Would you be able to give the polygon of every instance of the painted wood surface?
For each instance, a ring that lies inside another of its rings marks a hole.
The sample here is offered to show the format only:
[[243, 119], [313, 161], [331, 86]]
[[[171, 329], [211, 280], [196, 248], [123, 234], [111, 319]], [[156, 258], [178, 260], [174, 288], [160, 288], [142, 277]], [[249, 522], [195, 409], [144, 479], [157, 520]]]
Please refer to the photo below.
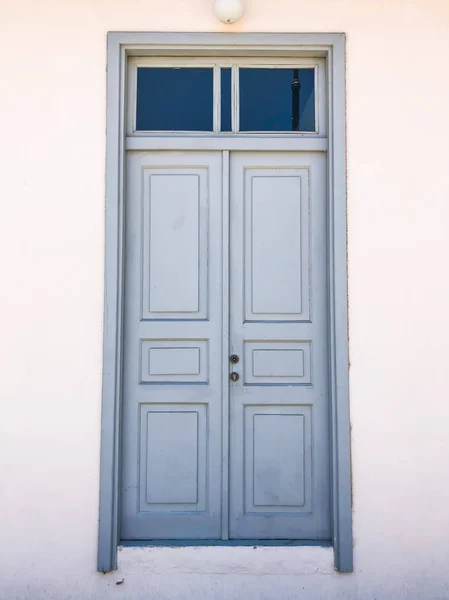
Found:
[[230, 247], [231, 295], [231, 353], [242, 358], [233, 368], [241, 377], [230, 385], [230, 475], [230, 533], [232, 538], [289, 539], [330, 539], [329, 422], [326, 269], [326, 155], [315, 153], [231, 153], [231, 243]]
[[222, 153], [169, 153], [130, 153], [128, 160], [128, 191], [127, 198], [124, 357], [122, 504], [122, 539], [216, 539], [221, 537], [222, 399], [222, 234]]

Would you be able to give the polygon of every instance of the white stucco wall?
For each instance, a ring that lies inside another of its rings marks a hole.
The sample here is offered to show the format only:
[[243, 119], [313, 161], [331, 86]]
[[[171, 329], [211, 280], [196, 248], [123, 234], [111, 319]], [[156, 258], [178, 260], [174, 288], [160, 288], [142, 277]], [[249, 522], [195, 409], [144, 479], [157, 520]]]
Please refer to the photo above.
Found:
[[110, 30], [211, 31], [227, 30], [212, 15], [212, 0], [0, 0], [0, 197], [0, 354], [0, 514], [2, 541], [0, 552], [0, 599], [181, 598], [402, 600], [449, 598], [449, 7], [447, 0], [246, 0], [246, 17], [232, 29], [240, 31], [343, 31], [347, 33], [347, 93], [350, 331], [355, 570], [350, 576], [333, 573], [331, 549], [124, 549], [120, 554], [120, 571], [106, 575], [96, 573], [102, 335], [104, 204], [106, 31]]

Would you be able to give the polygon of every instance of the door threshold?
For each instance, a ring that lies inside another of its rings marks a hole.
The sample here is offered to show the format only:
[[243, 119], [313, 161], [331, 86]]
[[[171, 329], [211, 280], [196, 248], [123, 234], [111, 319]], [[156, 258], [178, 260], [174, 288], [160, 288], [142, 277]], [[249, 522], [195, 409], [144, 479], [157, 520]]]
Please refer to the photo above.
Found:
[[208, 540], [199, 539], [195, 540], [121, 540], [118, 546], [125, 547], [200, 547], [204, 546], [246, 547], [279, 547], [284, 546], [291, 547], [302, 546], [329, 547], [333, 546], [331, 540], [298, 540], [284, 539], [262, 540], [257, 539], [253, 540]]

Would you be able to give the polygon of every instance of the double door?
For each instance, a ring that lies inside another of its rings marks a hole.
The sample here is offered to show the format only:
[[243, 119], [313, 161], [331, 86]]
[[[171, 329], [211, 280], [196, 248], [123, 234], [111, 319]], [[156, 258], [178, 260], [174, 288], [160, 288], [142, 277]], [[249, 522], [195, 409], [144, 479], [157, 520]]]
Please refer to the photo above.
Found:
[[123, 409], [121, 447], [121, 540], [186, 539], [327, 539], [331, 538], [330, 521], [327, 301], [326, 154], [318, 152], [129, 152], [127, 167], [123, 378]]

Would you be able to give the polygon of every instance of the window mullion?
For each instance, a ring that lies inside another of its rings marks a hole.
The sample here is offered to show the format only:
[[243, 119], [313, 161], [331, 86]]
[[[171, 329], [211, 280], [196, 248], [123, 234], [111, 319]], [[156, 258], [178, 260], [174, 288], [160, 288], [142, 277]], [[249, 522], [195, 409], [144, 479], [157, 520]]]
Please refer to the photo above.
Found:
[[220, 132], [221, 128], [221, 69], [219, 65], [215, 64], [213, 68], [213, 132], [216, 133]]
[[232, 132], [236, 134], [239, 130], [239, 80], [238, 82], [239, 69], [237, 65], [232, 65]]

